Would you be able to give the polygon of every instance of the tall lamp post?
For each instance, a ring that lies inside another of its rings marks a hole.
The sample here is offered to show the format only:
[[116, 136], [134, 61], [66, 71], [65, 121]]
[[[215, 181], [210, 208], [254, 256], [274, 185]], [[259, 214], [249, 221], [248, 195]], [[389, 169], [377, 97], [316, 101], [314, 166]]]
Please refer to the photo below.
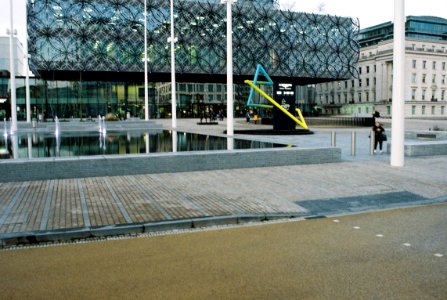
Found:
[[17, 132], [17, 117], [16, 92], [15, 73], [14, 50], [13, 42], [14, 40], [13, 13], [13, 2], [14, 1], [10, 0], [10, 39], [9, 37], [10, 43], [9, 47], [10, 51], [10, 83], [11, 93], [10, 97], [11, 101], [11, 133]]
[[232, 4], [238, 0], [221, 0], [221, 3], [226, 3], [226, 10], [227, 8], [226, 15], [227, 25], [226, 29], [227, 43], [227, 135], [231, 137], [234, 135], [233, 114], [234, 116], [233, 91], [233, 66], [232, 31]]
[[148, 121], [149, 119], [149, 114], [148, 93], [148, 71], [147, 58], [148, 60], [147, 53], [147, 0], [144, 0], [144, 14], [143, 12], [144, 20], [144, 74], [145, 97], [145, 120]]
[[175, 44], [176, 40], [174, 36], [174, 21], [173, 4], [173, 0], [170, 0], [170, 37], [168, 38], [168, 42], [170, 42], [171, 50], [171, 87], [172, 103], [171, 107], [172, 117], [172, 127], [174, 131], [177, 128], [176, 105], [176, 95], [175, 62]]
[[392, 139], [391, 156], [390, 160], [391, 166], [400, 167], [404, 167], [404, 133], [405, 117], [404, 113], [405, 97], [405, 18], [404, 0], [394, 0], [394, 19], [393, 72], [392, 121], [392, 129], [391, 133]]
[[[29, 62], [30, 54], [29, 56], [28, 34], [26, 34], [25, 47], [25, 57], [24, 55], [25, 61], [25, 70], [26, 74], [25, 81], [25, 88], [26, 108], [26, 122], [29, 123], [31, 122], [31, 113], [30, 96], [30, 92], [29, 71]], [[27, 11], [28, 6], [25, 2], [26, 13], [25, 22], [25, 28], [27, 28]]]

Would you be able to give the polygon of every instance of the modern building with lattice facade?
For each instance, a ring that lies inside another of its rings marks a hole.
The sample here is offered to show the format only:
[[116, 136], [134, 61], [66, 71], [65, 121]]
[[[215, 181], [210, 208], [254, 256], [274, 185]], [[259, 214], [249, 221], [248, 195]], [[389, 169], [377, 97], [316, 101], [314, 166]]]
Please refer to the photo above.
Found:
[[[323, 114], [336, 115], [341, 114], [370, 115], [377, 110], [383, 117], [391, 117], [392, 96], [393, 48], [393, 22], [388, 22], [361, 30], [359, 36], [360, 56], [357, 68], [358, 77], [347, 80], [320, 84], [316, 85], [316, 101]], [[424, 17], [408, 16], [406, 21], [405, 82], [405, 117], [423, 118], [447, 118], [447, 20], [436, 17]]]
[[[36, 78], [32, 81], [31, 98], [32, 109], [50, 118], [56, 115], [62, 118], [95, 116], [99, 114], [128, 112], [133, 116], [144, 116], [144, 25], [147, 24], [147, 61], [150, 85], [150, 116], [160, 115], [171, 106], [169, 97], [160, 97], [162, 82], [170, 82], [170, 46], [167, 41], [170, 36], [170, 0], [148, 0], [146, 19], [143, 0], [29, 0], [27, 5], [30, 67]], [[301, 13], [281, 10], [276, 0], [239, 0], [232, 6], [233, 20], [233, 64], [235, 91], [236, 112], [242, 111], [246, 96], [242, 86], [244, 79], [252, 79], [258, 63], [263, 65], [273, 79], [304, 85], [350, 78], [354, 75], [358, 56], [357, 36], [359, 27], [356, 19], [345, 17]], [[226, 9], [220, 0], [184, 0], [174, 1], [175, 51], [176, 75], [180, 97], [180, 109], [192, 117], [197, 109], [197, 99], [225, 109], [226, 102], [225, 85], [226, 78]], [[18, 105], [24, 105], [24, 101], [18, 92]]]

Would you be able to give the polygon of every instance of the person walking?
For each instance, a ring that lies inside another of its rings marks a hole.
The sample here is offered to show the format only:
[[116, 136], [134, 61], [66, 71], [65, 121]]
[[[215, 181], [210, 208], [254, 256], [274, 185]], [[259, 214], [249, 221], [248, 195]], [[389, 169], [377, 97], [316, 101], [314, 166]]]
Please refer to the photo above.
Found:
[[383, 146], [383, 141], [386, 141], [385, 129], [382, 127], [380, 122], [376, 121], [374, 126], [372, 129], [374, 133], [374, 153], [377, 153], [377, 147], [379, 144], [379, 150], [381, 155], [383, 152], [382, 148]]

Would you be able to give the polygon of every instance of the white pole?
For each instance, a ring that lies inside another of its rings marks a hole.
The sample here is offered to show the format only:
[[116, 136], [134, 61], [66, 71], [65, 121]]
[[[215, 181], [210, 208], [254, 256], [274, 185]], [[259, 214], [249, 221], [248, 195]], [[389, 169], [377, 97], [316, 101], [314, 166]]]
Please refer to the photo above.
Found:
[[[26, 39], [24, 44], [25, 46], [25, 72], [26, 76], [25, 81], [25, 90], [26, 96], [25, 94], [26, 100], [26, 122], [29, 123], [31, 122], [31, 112], [30, 97], [30, 93], [29, 72], [29, 57], [28, 48], [29, 50], [28, 43], [28, 34], [26, 34]], [[25, 22], [25, 28], [27, 28], [27, 5], [25, 2], [25, 9], [26, 13]]]
[[30, 92], [29, 73], [29, 66], [28, 61], [29, 57], [28, 52], [28, 46], [26, 46], [25, 66], [26, 74], [25, 82], [26, 88], [26, 119], [27, 123], [30, 123], [31, 121], [31, 115], [30, 96]]
[[10, 48], [10, 77], [11, 99], [11, 127], [10, 129], [13, 134], [17, 129], [17, 123], [16, 92], [15, 73], [14, 50], [13, 42], [14, 36], [13, 38], [14, 33], [13, 20], [13, 2], [14, 1], [10, 0]]
[[404, 143], [405, 121], [404, 109], [405, 103], [405, 22], [405, 17], [404, 0], [394, 0], [394, 35], [393, 72], [393, 85], [392, 108], [392, 128], [391, 135], [392, 139], [391, 156], [390, 162], [392, 167], [404, 167]]
[[175, 48], [174, 26], [173, 2], [173, 1], [174, 0], [170, 0], [170, 17], [171, 25], [170, 29], [171, 33], [170, 35], [171, 53], [171, 87], [172, 103], [171, 107], [172, 115], [172, 127], [174, 131], [177, 127], [176, 106], [176, 91], [175, 70], [175, 51], [174, 46]]
[[232, 35], [232, 5], [235, 0], [225, 0], [227, 8], [227, 46], [227, 135], [232, 136], [234, 135], [233, 114], [234, 116], [233, 91], [233, 66]]
[[148, 60], [147, 53], [147, 0], [144, 0], [144, 52], [144, 73], [145, 97], [145, 121], [149, 120], [149, 113], [148, 94], [148, 71], [147, 58]]

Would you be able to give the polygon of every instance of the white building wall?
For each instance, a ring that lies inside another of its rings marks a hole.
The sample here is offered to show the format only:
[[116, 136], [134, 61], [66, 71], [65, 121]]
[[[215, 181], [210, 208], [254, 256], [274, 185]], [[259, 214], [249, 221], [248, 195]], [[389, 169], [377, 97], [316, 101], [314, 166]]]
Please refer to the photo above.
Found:
[[[391, 117], [392, 83], [393, 40], [388, 40], [375, 45], [360, 49], [360, 58], [358, 64], [358, 78], [345, 81], [317, 85], [316, 103], [322, 108], [322, 113], [331, 114], [338, 111], [342, 114], [368, 114], [377, 110], [385, 117]], [[405, 110], [405, 117], [447, 118], [447, 42], [439, 41], [424, 41], [407, 39], [406, 43]], [[340, 103], [336, 100], [331, 103], [331, 94], [335, 100], [340, 94]], [[346, 100], [344, 94], [348, 96]], [[329, 103], [326, 99], [328, 95]], [[338, 110], [333, 109], [338, 106]]]
[[[25, 76], [24, 63], [24, 56], [23, 47], [17, 37], [14, 37], [13, 42], [14, 40], [15, 52], [15, 66], [16, 76]], [[0, 39], [0, 70], [10, 70], [9, 39], [9, 37], [1, 36]]]

